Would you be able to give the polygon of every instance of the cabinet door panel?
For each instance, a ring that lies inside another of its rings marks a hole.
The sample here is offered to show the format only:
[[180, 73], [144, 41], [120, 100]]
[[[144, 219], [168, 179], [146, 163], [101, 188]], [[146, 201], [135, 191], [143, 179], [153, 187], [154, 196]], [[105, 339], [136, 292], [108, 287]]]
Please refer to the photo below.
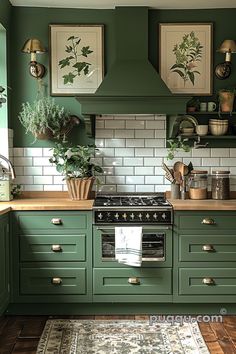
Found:
[[63, 294], [86, 294], [86, 285], [85, 281], [86, 277], [86, 268], [71, 268], [67, 269], [63, 268], [24, 268], [22, 267], [20, 271], [21, 284], [20, 289], [21, 294], [29, 294], [33, 295], [42, 294], [52, 295]]
[[63, 235], [33, 235], [20, 235], [20, 259], [22, 262], [27, 261], [86, 261], [86, 249], [85, 245], [86, 241], [86, 235], [69, 235], [71, 236]]
[[8, 216], [6, 215], [2, 215], [4, 216], [0, 216], [0, 314], [2, 314], [6, 308], [9, 301], [9, 243], [8, 222]]
[[183, 261], [216, 262], [225, 262], [236, 261], [236, 235], [226, 235], [222, 234], [212, 235], [202, 235], [202, 232], [201, 235], [179, 235], [179, 261]]
[[[222, 295], [222, 303], [224, 300], [224, 295], [236, 295], [236, 269], [232, 268], [206, 268], [179, 268], [179, 295], [212, 295], [210, 296], [218, 295]], [[208, 282], [208, 285], [204, 283], [204, 280]]]
[[[93, 282], [94, 294], [113, 294], [128, 295], [132, 294], [136, 295], [143, 294], [171, 294], [172, 272], [171, 268], [154, 269], [152, 268], [142, 268], [138, 269], [134, 268], [125, 268], [121, 269], [113, 268], [95, 268], [93, 271]], [[136, 279], [139, 280], [139, 284], [135, 284]]]
[[236, 227], [236, 220], [235, 215], [225, 215], [223, 214], [221, 215], [206, 211], [202, 211], [201, 214], [197, 215], [193, 213], [192, 214], [184, 215], [179, 216], [179, 229], [181, 230], [185, 230], [187, 229], [196, 231], [199, 230], [203, 230], [206, 232], [211, 231], [215, 231], [223, 229], [235, 229]]

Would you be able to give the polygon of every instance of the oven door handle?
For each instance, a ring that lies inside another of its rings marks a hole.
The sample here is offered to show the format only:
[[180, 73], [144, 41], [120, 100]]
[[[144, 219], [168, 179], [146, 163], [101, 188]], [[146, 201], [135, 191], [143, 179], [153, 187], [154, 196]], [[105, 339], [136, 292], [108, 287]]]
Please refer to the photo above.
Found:
[[[146, 226], [147, 225], [143, 226], [143, 229], [148, 230], [154, 230], [154, 229], [159, 231], [160, 230], [168, 230], [172, 229], [172, 226], [164, 226], [160, 225]], [[111, 227], [113, 226], [105, 226], [97, 227], [97, 230], [114, 230], [114, 227], [118, 226], [119, 227], [118, 225], [114, 225], [116, 226]], [[133, 226], [131, 225], [127, 225], [131, 227]], [[124, 226], [123, 224], [122, 226]]]

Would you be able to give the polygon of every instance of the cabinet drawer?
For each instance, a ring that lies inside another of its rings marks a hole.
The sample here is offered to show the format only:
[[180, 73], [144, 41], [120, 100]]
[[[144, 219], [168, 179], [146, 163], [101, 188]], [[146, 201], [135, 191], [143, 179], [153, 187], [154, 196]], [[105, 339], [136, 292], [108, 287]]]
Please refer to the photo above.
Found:
[[22, 295], [30, 294], [41, 295], [45, 294], [49, 295], [64, 294], [86, 294], [86, 272], [85, 268], [72, 268], [68, 269], [62, 268], [48, 268], [20, 268], [20, 291]]
[[194, 235], [179, 235], [179, 261], [196, 261], [203, 262], [205, 261], [210, 262], [214, 262], [231, 261], [236, 262], [236, 235], [229, 235], [225, 236], [224, 234], [210, 235], [201, 235], [202, 236]]
[[60, 235], [22, 235], [20, 238], [20, 260], [23, 261], [86, 261], [86, 252], [85, 247], [86, 239], [86, 235], [72, 235], [68, 236]]
[[[172, 290], [171, 286], [172, 280], [172, 272], [171, 268], [164, 268], [160, 269], [146, 268], [139, 269], [133, 268], [126, 268], [122, 269], [112, 268], [95, 268], [93, 271], [93, 284], [94, 294], [118, 294], [122, 295], [159, 294], [171, 294]], [[135, 284], [136, 280], [138, 283]]]
[[31, 234], [37, 233], [39, 229], [42, 230], [47, 229], [47, 233], [48, 232], [52, 231], [52, 233], [60, 231], [65, 231], [66, 229], [70, 230], [77, 229], [86, 229], [88, 224], [87, 215], [89, 214], [85, 213], [80, 213], [74, 214], [73, 212], [63, 213], [60, 211], [51, 213], [45, 212], [41, 213], [39, 212], [30, 214], [28, 213], [19, 213], [17, 216], [17, 221], [18, 227], [26, 233]]
[[235, 219], [236, 214], [222, 215], [217, 214], [206, 211], [202, 211], [201, 214], [197, 215], [191, 215], [191, 214], [179, 216], [179, 229], [182, 230], [186, 229], [195, 230], [195, 229], [207, 231], [214, 231], [222, 229], [235, 229], [236, 227], [236, 217]]
[[[179, 294], [182, 295], [236, 295], [236, 268], [203, 268], [205, 269], [197, 268], [179, 268]], [[203, 283], [204, 279], [211, 283], [208, 285]], [[222, 299], [223, 302], [223, 296]]]

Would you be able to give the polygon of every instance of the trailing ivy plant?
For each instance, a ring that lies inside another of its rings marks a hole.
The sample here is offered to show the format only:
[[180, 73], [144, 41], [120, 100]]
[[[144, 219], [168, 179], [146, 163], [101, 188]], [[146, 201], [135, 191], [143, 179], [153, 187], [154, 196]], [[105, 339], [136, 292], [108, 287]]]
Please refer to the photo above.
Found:
[[167, 152], [167, 160], [171, 160], [174, 159], [176, 153], [182, 150], [184, 152], [189, 152], [191, 148], [186, 142], [189, 140], [187, 139], [182, 139], [184, 140], [178, 139], [180, 140], [172, 139], [167, 140], [167, 141], [169, 145]]
[[195, 74], [200, 75], [199, 71], [195, 69], [197, 66], [197, 62], [202, 60], [202, 51], [203, 47], [193, 31], [192, 30], [189, 34], [185, 34], [182, 38], [182, 42], [174, 45], [173, 52], [176, 58], [176, 63], [169, 69], [174, 73], [176, 73], [183, 79], [185, 87], [186, 82], [190, 80], [194, 87], [195, 81]]
[[[94, 51], [90, 49], [90, 46], [83, 46], [79, 52], [79, 47], [81, 40], [81, 38], [73, 36], [71, 36], [66, 40], [70, 42], [69, 43], [66, 47], [65, 52], [69, 54], [68, 55], [67, 57], [59, 61], [59, 65], [60, 69], [62, 69], [68, 66], [70, 69], [69, 73], [66, 74], [62, 76], [64, 80], [64, 85], [73, 83], [76, 76], [81, 76], [82, 71], [86, 77], [87, 74], [88, 76], [89, 70], [89, 66], [92, 64], [88, 62], [83, 60], [83, 58], [87, 58]], [[81, 59], [82, 56], [82, 61]]]

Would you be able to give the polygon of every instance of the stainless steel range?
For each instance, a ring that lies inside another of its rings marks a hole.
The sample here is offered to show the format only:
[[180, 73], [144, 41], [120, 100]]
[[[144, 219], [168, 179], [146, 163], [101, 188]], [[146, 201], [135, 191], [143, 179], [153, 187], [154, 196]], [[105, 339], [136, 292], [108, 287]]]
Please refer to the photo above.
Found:
[[94, 235], [96, 244], [95, 263], [96, 266], [106, 266], [103, 264], [115, 261], [115, 227], [120, 226], [126, 226], [130, 227], [139, 225], [142, 226], [142, 260], [150, 266], [155, 266], [156, 262], [162, 262], [163, 266], [171, 263], [172, 243], [172, 206], [165, 198], [162, 192], [157, 194], [132, 194], [98, 195], [95, 201], [93, 209], [94, 227]]
[[121, 194], [113, 195], [115, 194], [98, 195], [95, 200], [94, 207], [94, 224], [108, 224], [112, 223], [123, 224], [154, 224], [158, 225], [165, 224], [172, 224], [172, 206], [165, 198], [163, 193], [156, 194], [151, 194], [147, 195], [137, 194]]

